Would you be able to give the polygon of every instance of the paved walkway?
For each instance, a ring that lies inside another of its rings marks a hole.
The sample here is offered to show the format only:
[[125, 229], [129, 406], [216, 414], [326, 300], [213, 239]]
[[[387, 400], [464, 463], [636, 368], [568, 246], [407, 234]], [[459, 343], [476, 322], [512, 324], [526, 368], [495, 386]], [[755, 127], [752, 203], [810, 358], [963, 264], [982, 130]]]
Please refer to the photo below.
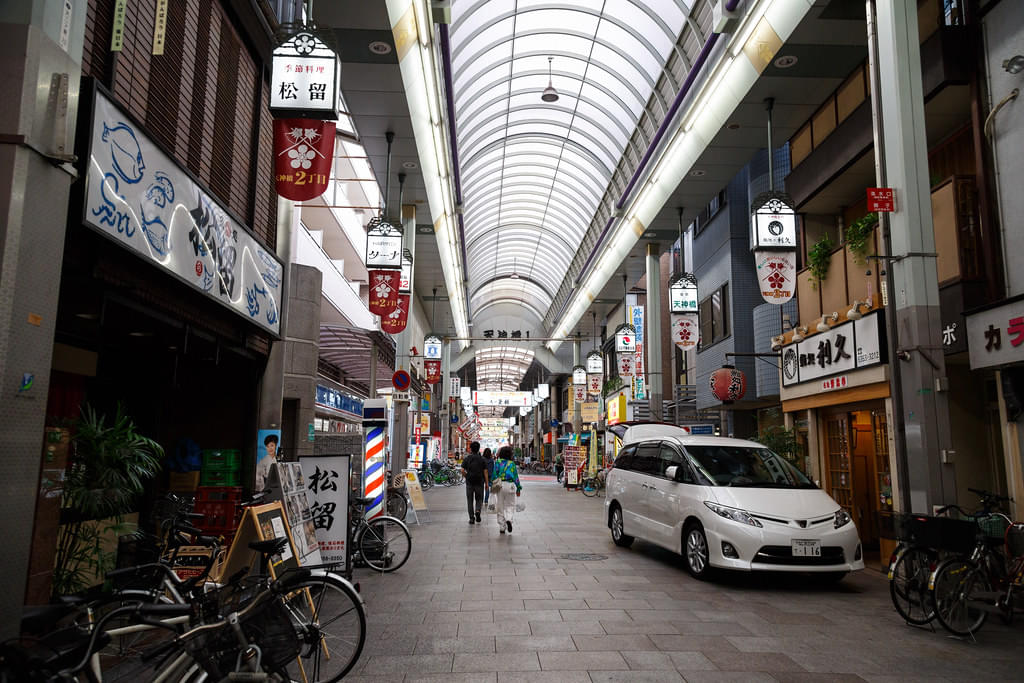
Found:
[[[499, 535], [494, 514], [485, 514], [483, 526], [467, 524], [464, 487], [427, 491], [430, 521], [420, 526], [412, 524], [414, 551], [405, 568], [384, 576], [357, 569], [368, 611], [369, 635], [361, 662], [347, 680], [384, 681], [580, 682], [629, 681], [938, 681], [1024, 680], [1024, 628], [1018, 623], [1008, 628], [993, 616], [971, 644], [950, 638], [943, 632], [907, 627], [892, 608], [884, 576], [872, 570], [860, 572], [835, 585], [817, 585], [802, 577], [726, 576], [710, 582], [696, 581], [686, 573], [679, 557], [639, 541], [626, 551], [613, 545], [603, 520], [603, 500], [565, 492], [550, 478], [524, 482], [527, 510], [517, 516], [513, 535]], [[562, 559], [564, 553], [598, 553], [608, 558], [597, 562]]]

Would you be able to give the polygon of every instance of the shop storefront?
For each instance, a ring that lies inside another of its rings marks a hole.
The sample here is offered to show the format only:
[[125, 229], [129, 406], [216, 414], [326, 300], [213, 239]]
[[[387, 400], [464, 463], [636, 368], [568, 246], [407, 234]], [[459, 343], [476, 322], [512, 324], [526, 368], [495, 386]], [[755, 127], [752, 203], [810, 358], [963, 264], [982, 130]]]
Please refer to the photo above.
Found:
[[338, 387], [317, 383], [316, 390], [314, 428], [317, 434], [332, 434], [362, 431], [362, 422], [363, 401], [348, 394]]
[[809, 475], [855, 519], [868, 560], [887, 557], [896, 544], [893, 525], [895, 468], [891, 460], [890, 407], [890, 388], [886, 363], [883, 312], [879, 309], [782, 348], [781, 400], [788, 422], [797, 427], [806, 426]]

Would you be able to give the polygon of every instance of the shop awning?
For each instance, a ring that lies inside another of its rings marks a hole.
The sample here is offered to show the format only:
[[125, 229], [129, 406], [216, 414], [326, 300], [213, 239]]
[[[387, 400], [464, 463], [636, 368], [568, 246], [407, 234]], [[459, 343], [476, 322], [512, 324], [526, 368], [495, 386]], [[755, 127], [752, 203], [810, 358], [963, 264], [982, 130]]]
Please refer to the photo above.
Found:
[[395, 365], [395, 342], [391, 336], [376, 330], [365, 330], [358, 328], [332, 324], [320, 326], [319, 357], [339, 367], [345, 375], [346, 382], [356, 382], [369, 386], [371, 349], [376, 348], [378, 352], [376, 389], [391, 387], [391, 379]]

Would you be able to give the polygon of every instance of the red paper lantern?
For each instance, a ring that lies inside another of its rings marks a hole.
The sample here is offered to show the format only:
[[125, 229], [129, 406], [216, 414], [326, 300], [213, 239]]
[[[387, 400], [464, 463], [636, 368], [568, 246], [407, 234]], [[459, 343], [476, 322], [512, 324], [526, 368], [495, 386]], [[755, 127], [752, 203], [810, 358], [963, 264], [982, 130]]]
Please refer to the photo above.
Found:
[[392, 334], [396, 334], [404, 330], [407, 324], [410, 295], [406, 294], [399, 296], [399, 306], [390, 313], [381, 317], [381, 327], [382, 331]]
[[729, 404], [740, 399], [745, 395], [746, 387], [746, 381], [744, 373], [733, 366], [727, 364], [712, 373], [710, 380], [710, 388], [714, 396], [724, 404]]
[[396, 270], [370, 270], [368, 274], [369, 278], [369, 285], [368, 308], [370, 312], [383, 318], [389, 315], [398, 308], [400, 293], [399, 287], [401, 272]]

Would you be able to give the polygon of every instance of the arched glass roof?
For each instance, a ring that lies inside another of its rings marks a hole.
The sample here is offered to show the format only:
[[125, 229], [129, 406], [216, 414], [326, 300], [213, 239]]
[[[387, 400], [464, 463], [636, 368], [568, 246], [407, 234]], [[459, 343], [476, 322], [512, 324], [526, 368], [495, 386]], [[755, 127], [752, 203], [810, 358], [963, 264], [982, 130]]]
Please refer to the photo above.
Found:
[[477, 385], [480, 390], [493, 391], [515, 391], [519, 386], [523, 377], [533, 361], [534, 352], [524, 345], [510, 344], [492, 346], [478, 350], [475, 355]]
[[[453, 91], [461, 172], [471, 311], [477, 311], [497, 301], [519, 301], [543, 315], [557, 292], [680, 33], [693, 0], [453, 0], [451, 38]], [[552, 83], [560, 95], [555, 103], [540, 100], [549, 78], [549, 57]], [[477, 372], [501, 362], [477, 355]]]

